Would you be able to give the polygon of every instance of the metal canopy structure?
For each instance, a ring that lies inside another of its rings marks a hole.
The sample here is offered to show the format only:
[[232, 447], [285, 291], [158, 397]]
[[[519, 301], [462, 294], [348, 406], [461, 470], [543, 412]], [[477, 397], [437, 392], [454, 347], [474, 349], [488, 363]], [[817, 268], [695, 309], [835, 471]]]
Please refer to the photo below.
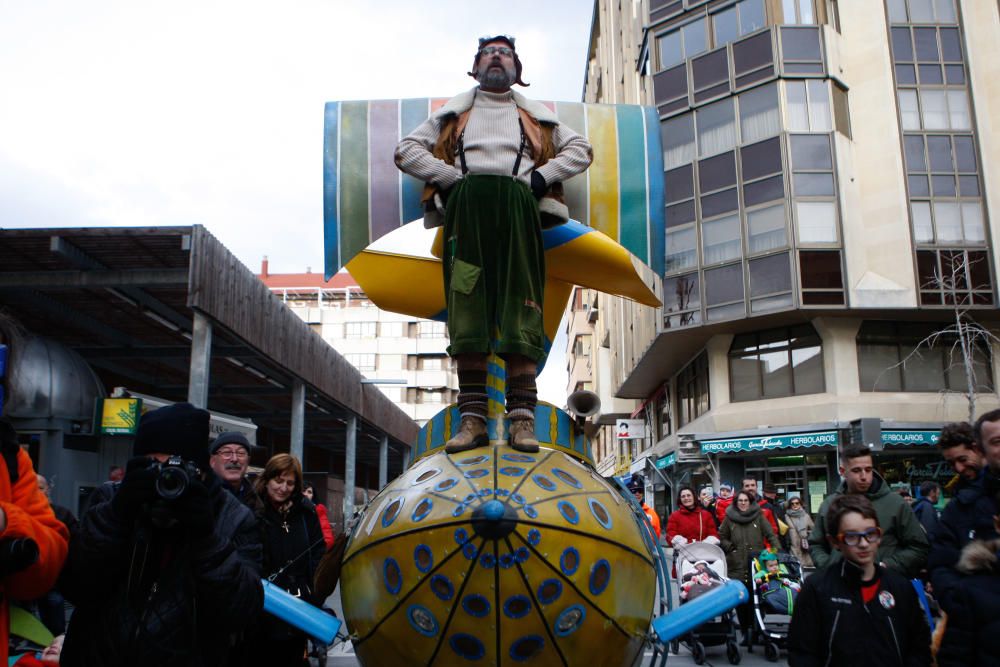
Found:
[[[249, 419], [258, 425], [258, 443], [271, 454], [297, 447], [294, 436], [301, 431], [305, 471], [330, 473], [343, 479], [347, 450], [356, 448], [357, 486], [378, 488], [381, 443], [388, 440], [387, 474], [390, 479], [401, 473], [409, 447], [418, 434], [418, 426], [376, 387], [362, 383], [360, 373], [281, 302], [203, 226], [195, 227], [0, 229], [0, 304], [32, 333], [58, 341], [83, 355], [109, 391], [116, 386], [174, 401], [191, 400], [212, 410]], [[300, 398], [301, 430], [293, 417], [296, 392]], [[347, 424], [354, 422], [356, 438], [348, 438]]]

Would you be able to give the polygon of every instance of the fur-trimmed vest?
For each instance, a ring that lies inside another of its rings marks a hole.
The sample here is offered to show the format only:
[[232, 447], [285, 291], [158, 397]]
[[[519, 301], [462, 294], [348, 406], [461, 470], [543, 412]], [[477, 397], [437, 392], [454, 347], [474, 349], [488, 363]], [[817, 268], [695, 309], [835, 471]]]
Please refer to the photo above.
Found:
[[[555, 156], [556, 152], [552, 137], [553, 131], [558, 122], [554, 114], [541, 104], [525, 98], [515, 91], [513, 95], [529, 151], [537, 169]], [[431, 154], [451, 165], [456, 164], [458, 140], [468, 123], [475, 97], [475, 88], [454, 97], [438, 111], [440, 131]], [[550, 185], [538, 204], [542, 228], [547, 229], [560, 225], [568, 221], [569, 213], [565, 200], [562, 182]], [[426, 183], [422, 193], [421, 201], [425, 213], [424, 224], [426, 228], [443, 227], [445, 207], [439, 187], [431, 183]]]

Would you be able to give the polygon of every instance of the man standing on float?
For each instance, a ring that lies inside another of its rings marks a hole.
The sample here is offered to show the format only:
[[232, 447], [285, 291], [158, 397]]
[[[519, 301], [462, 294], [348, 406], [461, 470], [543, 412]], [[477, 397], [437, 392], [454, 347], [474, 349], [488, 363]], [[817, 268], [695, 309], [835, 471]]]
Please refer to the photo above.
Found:
[[511, 90], [513, 84], [528, 86], [521, 79], [522, 67], [511, 36], [481, 38], [470, 74], [480, 85], [451, 99], [398, 145], [394, 161], [401, 170], [428, 183], [424, 191], [425, 226], [444, 226], [443, 270], [448, 314], [449, 354], [456, 359], [460, 390], [457, 403], [462, 418], [458, 433], [446, 443], [446, 452], [455, 453], [487, 444], [487, 362], [491, 340], [496, 333], [496, 353], [505, 360], [510, 443], [517, 450], [532, 452], [539, 450], [534, 434], [534, 411], [537, 400], [536, 377], [538, 362], [545, 357], [542, 307], [545, 281], [542, 229], [568, 221], [568, 211], [562, 198], [562, 182], [588, 168], [593, 152], [587, 140], [559, 123], [552, 110]]

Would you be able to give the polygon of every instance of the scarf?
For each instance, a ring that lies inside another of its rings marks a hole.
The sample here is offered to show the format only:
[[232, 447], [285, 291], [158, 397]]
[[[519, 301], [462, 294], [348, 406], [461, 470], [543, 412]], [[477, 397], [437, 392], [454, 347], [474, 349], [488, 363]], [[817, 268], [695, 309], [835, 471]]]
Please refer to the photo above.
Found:
[[748, 510], [744, 511], [738, 510], [734, 502], [726, 510], [726, 517], [735, 523], [748, 524], [757, 519], [761, 514], [759, 505], [751, 504]]

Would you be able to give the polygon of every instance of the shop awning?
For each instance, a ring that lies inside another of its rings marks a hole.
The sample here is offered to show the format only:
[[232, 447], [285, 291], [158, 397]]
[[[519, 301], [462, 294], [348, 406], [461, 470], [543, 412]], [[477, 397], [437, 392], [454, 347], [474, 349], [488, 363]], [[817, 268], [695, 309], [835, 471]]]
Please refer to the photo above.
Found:
[[710, 454], [763, 451], [777, 449], [817, 447], [837, 447], [840, 441], [839, 431], [835, 430], [782, 434], [767, 434], [750, 437], [699, 440], [701, 453]]

